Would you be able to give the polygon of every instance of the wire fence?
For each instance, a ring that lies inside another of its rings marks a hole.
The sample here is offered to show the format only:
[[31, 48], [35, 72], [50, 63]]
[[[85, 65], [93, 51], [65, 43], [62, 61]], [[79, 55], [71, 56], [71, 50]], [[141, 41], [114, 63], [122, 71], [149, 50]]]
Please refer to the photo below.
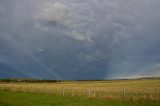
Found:
[[38, 86], [32, 86], [26, 85], [26, 86], [19, 84], [0, 84], [0, 89], [2, 90], [15, 91], [20, 93], [23, 92], [39, 93], [50, 94], [63, 96], [76, 97], [82, 97], [95, 98], [110, 99], [127, 100], [145, 100], [156, 101], [160, 101], [160, 89], [158, 88], [148, 89], [144, 90], [146, 89], [135, 88], [137, 89], [127, 88], [121, 88], [121, 87], [117, 89], [106, 89], [108, 88], [98, 89], [93, 87], [87, 88], [79, 88], [65, 87], [53, 88], [45, 86], [40, 87]]

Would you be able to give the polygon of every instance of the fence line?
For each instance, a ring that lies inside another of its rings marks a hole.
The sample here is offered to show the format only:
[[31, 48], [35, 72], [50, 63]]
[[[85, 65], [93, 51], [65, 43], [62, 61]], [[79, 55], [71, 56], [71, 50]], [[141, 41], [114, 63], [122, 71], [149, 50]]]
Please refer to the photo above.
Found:
[[145, 91], [139, 91], [137, 87], [137, 89], [128, 89], [124, 88], [116, 89], [96, 89], [88, 88], [80, 89], [68, 88], [68, 89], [63, 87], [61, 88], [55, 88], [49, 89], [48, 87], [44, 86], [41, 88], [34, 87], [30, 86], [27, 87], [19, 85], [2, 85], [1, 84], [0, 89], [23, 92], [41, 92], [51, 94], [51, 93], [54, 94], [64, 96], [70, 96], [89, 97], [107, 98], [113, 99], [115, 99], [113, 98], [118, 99], [116, 98], [125, 100], [132, 99], [151, 99], [155, 100], [160, 99], [160, 92], [159, 88], [153, 91], [154, 92], [149, 92], [149, 93], [144, 90]]

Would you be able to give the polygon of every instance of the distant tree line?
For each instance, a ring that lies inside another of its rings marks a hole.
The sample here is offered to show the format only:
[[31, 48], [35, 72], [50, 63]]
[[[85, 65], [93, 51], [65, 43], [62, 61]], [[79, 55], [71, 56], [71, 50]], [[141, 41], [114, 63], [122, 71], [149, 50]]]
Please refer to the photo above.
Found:
[[15, 83], [20, 83], [18, 82], [26, 83], [24, 82], [35, 83], [41, 83], [45, 82], [43, 83], [48, 82], [48, 83], [51, 82], [56, 82], [54, 83], [59, 82], [74, 81], [114, 81], [118, 80], [116, 81], [123, 80], [136, 80], [151, 79], [160, 79], [160, 76], [155, 76], [157, 77], [144, 77], [140, 78], [126, 79], [111, 79], [103, 80], [99, 79], [87, 80], [55, 80], [41, 79], [14, 79], [10, 78], [6, 79], [0, 79], [0, 82]]
[[8, 82], [8, 83], [12, 82], [17, 83], [15, 82], [19, 83], [17, 82], [24, 82], [22, 83], [28, 82], [37, 83], [50, 82], [62, 82], [62, 80], [50, 80], [42, 79], [44, 80], [32, 79], [0, 79], [0, 82]]

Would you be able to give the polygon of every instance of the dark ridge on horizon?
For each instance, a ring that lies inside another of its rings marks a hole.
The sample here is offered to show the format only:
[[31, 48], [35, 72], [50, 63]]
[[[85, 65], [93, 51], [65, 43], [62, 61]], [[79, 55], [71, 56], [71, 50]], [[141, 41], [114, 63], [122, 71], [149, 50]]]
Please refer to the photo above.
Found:
[[118, 81], [133, 80], [140, 80], [155, 79], [160, 79], [160, 76], [154, 76], [150, 77], [141, 77], [137, 78], [123, 79], [108, 79], [104, 80], [98, 79], [93, 80], [95, 79], [91, 80], [52, 80], [40, 79], [42, 80], [38, 79], [32, 79], [18, 78], [14, 78], [0, 79], [0, 82], [15, 83], [44, 83], [48, 82], [46, 83], [59, 82], [66, 82], [70, 81], [68, 82], [72, 81], [70, 82], [75, 81]]

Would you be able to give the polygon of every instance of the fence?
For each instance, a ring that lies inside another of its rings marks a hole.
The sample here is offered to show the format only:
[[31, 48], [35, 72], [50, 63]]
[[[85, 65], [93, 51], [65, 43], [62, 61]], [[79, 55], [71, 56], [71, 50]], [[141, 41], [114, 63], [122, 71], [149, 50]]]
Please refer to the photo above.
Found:
[[3, 84], [5, 85], [0, 85], [0, 89], [2, 90], [6, 90], [20, 92], [31, 92], [38, 93], [51, 94], [64, 96], [77, 97], [82, 97], [97, 98], [112, 99], [129, 100], [127, 99], [134, 100], [154, 100], [160, 100], [160, 89], [158, 88], [151, 91], [147, 91], [139, 89], [129, 89], [125, 88], [113, 89], [104, 89], [86, 88], [70, 88], [65, 87], [57, 88], [51, 88], [46, 86], [40, 87], [25, 86], [17, 85], [11, 85]]

